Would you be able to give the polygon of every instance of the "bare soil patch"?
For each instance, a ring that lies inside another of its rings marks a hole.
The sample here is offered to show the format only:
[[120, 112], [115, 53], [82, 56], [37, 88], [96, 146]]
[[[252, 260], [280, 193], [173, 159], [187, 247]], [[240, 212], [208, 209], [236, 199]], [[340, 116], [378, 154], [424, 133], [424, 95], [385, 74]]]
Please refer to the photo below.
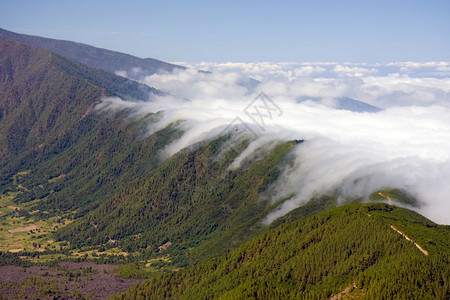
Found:
[[331, 300], [337, 300], [341, 299], [346, 296], [352, 291], [357, 288], [356, 283], [354, 282], [349, 286], [345, 289], [339, 293], [328, 299]]
[[120, 278], [115, 274], [110, 271], [118, 267], [115, 265], [89, 263], [85, 262], [81, 263], [64, 262], [54, 267], [41, 267], [35, 266], [26, 268], [14, 266], [0, 266], [0, 298], [13, 299], [11, 298], [28, 299], [78, 299], [82, 298], [97, 299], [106, 299], [116, 294], [126, 290], [135, 284], [144, 282], [143, 280], [127, 279]]
[[17, 253], [22, 251], [25, 249], [21, 248], [16, 248], [18, 249], [10, 249], [9, 252], [13, 253]]
[[40, 228], [36, 225], [32, 224], [31, 225], [24, 227], [22, 227], [11, 229], [8, 230], [9, 233], [15, 233], [28, 232], [32, 230], [36, 230]]

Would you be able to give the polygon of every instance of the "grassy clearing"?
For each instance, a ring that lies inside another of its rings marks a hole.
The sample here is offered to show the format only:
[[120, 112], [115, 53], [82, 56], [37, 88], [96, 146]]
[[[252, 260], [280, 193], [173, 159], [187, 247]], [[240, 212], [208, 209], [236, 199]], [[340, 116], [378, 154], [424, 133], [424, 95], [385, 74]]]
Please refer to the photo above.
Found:
[[70, 247], [70, 243], [63, 241], [56, 242], [52, 237], [52, 234], [72, 221], [63, 216], [56, 216], [43, 220], [38, 217], [39, 210], [30, 211], [29, 207], [35, 207], [37, 200], [23, 204], [14, 204], [14, 198], [21, 192], [10, 193], [0, 196], [0, 251], [16, 253], [25, 252], [48, 252], [32, 257], [22, 257], [33, 262], [42, 263], [53, 261], [84, 259], [89, 259], [94, 260], [101, 257], [110, 256], [116, 256], [125, 258], [129, 254], [116, 247], [111, 248], [98, 246], [97, 248], [88, 247], [67, 251]]
[[13, 182], [16, 192], [9, 192], [0, 196], [0, 251], [5, 252], [19, 252], [23, 251], [30, 252], [43, 252], [46, 250], [54, 250], [61, 249], [60, 242], [58, 243], [52, 239], [51, 234], [63, 227], [71, 222], [66, 216], [55, 216], [44, 220], [39, 217], [40, 210], [30, 209], [43, 200], [39, 199], [25, 203], [16, 204], [13, 200], [23, 192], [27, 190], [27, 187], [23, 186], [18, 183], [21, 177], [28, 175], [30, 171], [22, 171], [13, 176]]
[[71, 256], [74, 257], [83, 257], [93, 259], [98, 258], [98, 257], [103, 255], [110, 256], [121, 256], [125, 257], [129, 255], [129, 253], [121, 250], [121, 249], [116, 247], [114, 248], [104, 249], [100, 247], [100, 248], [93, 249], [88, 247], [82, 247], [84, 248], [74, 250], [71, 252]]
[[138, 263], [129, 263], [121, 265], [116, 269], [113, 272], [118, 274], [121, 277], [127, 279], [147, 279], [152, 277], [156, 273], [166, 272], [171, 271], [177, 271], [180, 269], [175, 266], [171, 265], [172, 261], [168, 255], [166, 256], [152, 259]]
[[29, 203], [16, 205], [13, 200], [19, 194], [16, 192], [0, 196], [0, 251], [7, 252], [19, 252], [19, 248], [23, 251], [37, 251], [41, 252], [47, 249], [57, 249], [58, 243], [51, 239], [51, 234], [59, 228], [64, 226], [71, 221], [55, 217], [43, 220], [33, 217], [38, 211], [28, 212]]
[[[110, 257], [116, 257], [120, 259], [125, 259], [129, 254], [116, 247], [110, 247], [113, 245], [99, 245], [95, 247], [84, 247], [76, 249], [71, 249], [71, 242], [63, 241], [56, 242], [53, 238], [53, 233], [64, 227], [72, 222], [72, 217], [75, 212], [75, 210], [63, 215], [42, 218], [42, 214], [46, 214], [48, 212], [37, 209], [44, 199], [37, 199], [23, 203], [15, 203], [15, 198], [20, 197], [23, 192], [27, 191], [27, 187], [19, 184], [21, 177], [28, 175], [29, 171], [20, 172], [13, 176], [12, 189], [16, 192], [10, 192], [0, 195], [0, 252], [7, 252], [16, 253], [27, 252], [34, 253], [38, 252], [38, 255], [21, 256], [21, 258], [27, 260], [37, 263], [44, 263], [53, 261], [86, 259], [93, 260]], [[54, 181], [62, 179], [64, 174], [49, 179]]]

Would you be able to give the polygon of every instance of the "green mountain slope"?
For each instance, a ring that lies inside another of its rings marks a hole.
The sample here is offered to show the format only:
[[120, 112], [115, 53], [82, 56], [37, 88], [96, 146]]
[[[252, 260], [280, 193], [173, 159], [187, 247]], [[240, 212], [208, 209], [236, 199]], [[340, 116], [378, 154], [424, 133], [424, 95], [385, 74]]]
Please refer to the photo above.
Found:
[[16, 42], [0, 39], [0, 138], [3, 146], [0, 150], [0, 163], [3, 163], [13, 155], [18, 155], [22, 149], [36, 147], [51, 137], [66, 131], [92, 109], [94, 104], [100, 100], [100, 95], [108, 96], [117, 95], [125, 98], [148, 99], [148, 95], [156, 90], [120, 77], [98, 70], [89, 69], [84, 65], [68, 60], [44, 50], [32, 47]]
[[[164, 162], [160, 161], [160, 151], [181, 133], [172, 126], [148, 136], [145, 131], [154, 116], [150, 115], [129, 119], [130, 109], [112, 113], [98, 113], [93, 108], [104, 95], [117, 95], [125, 99], [144, 99], [155, 90], [99, 70], [93, 69], [38, 48], [11, 41], [1, 40], [2, 54], [2, 91], [0, 105], [2, 111], [0, 144], [4, 155], [0, 169], [2, 181], [0, 187], [3, 194], [13, 193], [13, 202], [22, 206], [21, 212], [27, 222], [57, 217], [75, 221], [53, 235], [57, 241], [69, 241], [67, 248], [74, 251], [83, 247], [118, 247], [122, 250], [134, 254], [142, 261], [150, 258], [171, 255], [173, 265], [180, 266], [201, 261], [232, 249], [266, 229], [261, 224], [261, 219], [278, 204], [264, 201], [260, 197], [278, 176], [282, 168], [287, 162], [291, 148], [302, 145], [294, 142], [280, 144], [269, 150], [259, 150], [259, 158], [247, 161], [241, 169], [229, 170], [228, 166], [247, 145], [248, 140], [226, 152], [222, 151], [228, 142], [226, 137], [218, 138], [183, 151]], [[336, 204], [334, 196], [317, 199], [281, 220], [293, 219], [321, 211]], [[167, 249], [161, 250], [160, 245], [171, 244]]]
[[[116, 298], [119, 299], [311, 299], [326, 299], [335, 296], [363, 299], [448, 299], [450, 295], [450, 254], [449, 247], [450, 227], [435, 224], [412, 211], [384, 204], [350, 204], [282, 225], [275, 229], [264, 233], [226, 255], [175, 273], [155, 276], [143, 285], [135, 287]], [[391, 228], [392, 224], [427, 251], [427, 256], [402, 234]]]
[[[93, 108], [103, 96], [117, 95], [125, 99], [142, 99], [155, 90], [99, 70], [92, 69], [44, 50], [8, 40], [1, 40], [2, 54], [2, 91], [0, 105], [2, 111], [0, 144], [2, 152], [0, 192], [20, 206], [21, 222], [28, 224], [57, 217], [74, 223], [56, 232], [55, 239], [71, 242], [67, 247], [74, 251], [84, 246], [104, 247], [117, 246], [128, 252], [141, 253], [144, 258], [169, 254], [179, 258], [177, 265], [183, 265], [231, 249], [262, 230], [259, 221], [271, 207], [270, 203], [258, 201], [258, 195], [277, 177], [285, 156], [295, 143], [280, 145], [270, 151], [261, 153], [262, 159], [250, 161], [241, 169], [230, 171], [227, 167], [239, 153], [232, 151], [221, 156], [220, 151], [227, 142], [223, 137], [182, 152], [162, 163], [159, 152], [181, 133], [172, 126], [148, 136], [146, 130], [154, 115], [150, 115], [129, 119], [130, 110], [100, 114]], [[173, 244], [162, 254], [158, 247], [168, 241]], [[15, 217], [13, 211], [2, 219]], [[191, 253], [190, 248], [200, 249]], [[245, 149], [245, 141], [239, 150]], [[107, 244], [111, 240], [115, 240], [115, 244]]]
[[[177, 272], [160, 275], [153, 273], [149, 282], [124, 294], [123, 298], [145, 295], [157, 298], [327, 298], [344, 291], [346, 295], [367, 298], [444, 298], [448, 296], [449, 227], [437, 225], [411, 211], [386, 205], [349, 205], [320, 213], [336, 204], [337, 195], [329, 195], [314, 199], [265, 228], [260, 221], [285, 199], [273, 203], [263, 197], [286, 165], [290, 163], [290, 153], [294, 147], [302, 147], [302, 142], [281, 143], [257, 150], [255, 156], [244, 161], [240, 168], [229, 169], [230, 163], [248, 146], [249, 140], [240, 140], [228, 149], [231, 136], [218, 137], [190, 147], [165, 160], [160, 155], [164, 148], [182, 134], [176, 124], [149, 135], [148, 126], [159, 118], [159, 113], [130, 118], [132, 108], [101, 113], [95, 108], [104, 96], [118, 96], [123, 99], [148, 100], [148, 96], [159, 91], [98, 69], [94, 69], [45, 50], [9, 40], [0, 40], [0, 251], [14, 250], [20, 253], [0, 253], [7, 263], [29, 265], [37, 256], [44, 260], [101, 258], [97, 261], [128, 261], [145, 268], [139, 270], [123, 268], [129, 277], [148, 276], [148, 270], [185, 268]], [[411, 205], [417, 204], [407, 192], [388, 188], [370, 195], [374, 201], [395, 201]], [[8, 238], [16, 239], [9, 244]]]
[[[170, 254], [172, 258], [176, 257], [183, 266], [187, 257], [197, 260], [201, 255], [203, 260], [209, 256], [231, 249], [262, 230], [261, 219], [272, 207], [270, 203], [259, 200], [259, 193], [267, 188], [279, 174], [279, 169], [285, 162], [285, 157], [295, 143], [280, 144], [271, 151], [265, 153], [262, 159], [250, 161], [243, 168], [231, 171], [227, 169], [238, 153], [231, 150], [218, 160], [218, 155], [223, 146], [224, 138], [207, 143], [194, 150], [180, 153], [147, 175], [137, 179], [83, 218], [69, 225], [57, 233], [59, 239], [70, 241], [74, 247], [105, 244], [112, 239], [123, 249], [129, 252], [145, 253], [149, 257], [160, 254], [159, 246], [170, 241], [171, 245], [163, 254]], [[206, 249], [205, 255], [196, 254], [201, 249]], [[208, 240], [208, 246], [202, 244]]]
[[166, 71], [170, 71], [177, 68], [184, 69], [184, 67], [171, 64], [151, 58], [147, 58], [143, 59], [127, 54], [99, 48], [84, 44], [68, 41], [52, 39], [29, 35], [15, 33], [0, 28], [0, 38], [18, 41], [28, 45], [46, 49], [52, 52], [87, 65], [91, 67], [101, 69], [113, 73], [116, 71], [127, 71], [130, 78], [136, 79], [143, 76], [155, 73], [162, 70]]
[[[93, 107], [105, 96], [119, 96], [124, 99], [147, 100], [152, 93], [160, 93], [155, 89], [103, 71], [89, 68], [79, 63], [69, 60], [45, 50], [22, 44], [18, 42], [0, 39], [0, 191], [4, 193], [9, 191], [18, 193], [15, 202], [27, 202], [42, 199], [34, 203], [35, 209], [46, 210], [52, 215], [58, 211], [65, 212], [80, 208], [87, 209], [86, 205], [107, 191], [111, 192], [120, 180], [126, 181], [131, 180], [155, 165], [155, 160], [146, 159], [150, 156], [155, 157], [153, 145], [161, 146], [167, 143], [158, 144], [157, 135], [147, 139], [142, 139], [145, 124], [141, 121], [133, 125], [126, 121], [127, 114], [122, 112], [114, 115], [98, 114]], [[132, 165], [128, 170], [116, 178], [113, 173]], [[134, 166], [133, 161], [145, 158], [146, 163]], [[146, 144], [151, 144], [143, 151], [137, 151]], [[162, 139], [166, 141], [171, 135], [163, 135]]]

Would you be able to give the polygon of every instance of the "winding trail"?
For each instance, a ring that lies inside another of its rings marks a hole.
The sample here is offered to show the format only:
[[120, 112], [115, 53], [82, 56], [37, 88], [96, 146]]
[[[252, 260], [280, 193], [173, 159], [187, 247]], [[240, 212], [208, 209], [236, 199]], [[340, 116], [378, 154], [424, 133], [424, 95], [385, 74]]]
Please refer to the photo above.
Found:
[[429, 254], [428, 251], [427, 251], [421, 247], [418, 243], [413, 240], [404, 233], [395, 227], [396, 226], [390, 225], [391, 228], [398, 233], [403, 236], [406, 240], [411, 242], [426, 256], [430, 255]]
[[392, 205], [393, 204], [391, 198], [387, 195], [381, 192], [378, 192], [378, 196], [379, 195], [387, 199], [389, 205]]

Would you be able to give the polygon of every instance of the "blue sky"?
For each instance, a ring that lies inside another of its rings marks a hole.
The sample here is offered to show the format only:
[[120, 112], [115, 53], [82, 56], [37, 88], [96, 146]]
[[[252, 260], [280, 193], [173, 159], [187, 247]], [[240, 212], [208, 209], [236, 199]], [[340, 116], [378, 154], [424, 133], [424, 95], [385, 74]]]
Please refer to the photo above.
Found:
[[11, 31], [81, 42], [104, 48], [125, 52], [141, 57], [152, 57], [167, 61], [261, 62], [302, 61], [368, 62], [414, 61], [450, 61], [450, 1], [255, 1], [126, 1], [41, 1], [0, 0], [0, 27]]

